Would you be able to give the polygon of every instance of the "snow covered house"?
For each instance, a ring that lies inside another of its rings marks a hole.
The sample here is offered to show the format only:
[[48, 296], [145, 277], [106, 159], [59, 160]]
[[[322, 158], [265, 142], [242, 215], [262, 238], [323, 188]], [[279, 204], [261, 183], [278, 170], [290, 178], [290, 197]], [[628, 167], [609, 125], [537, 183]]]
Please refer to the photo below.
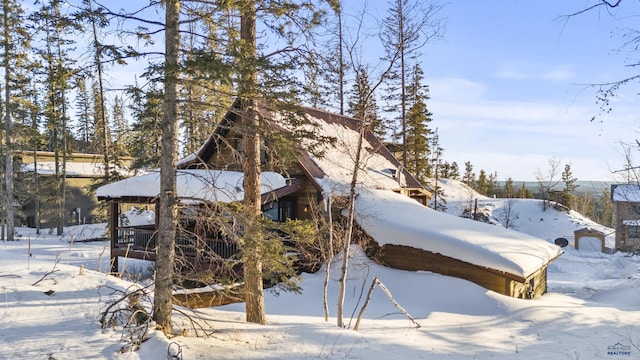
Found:
[[[396, 269], [431, 271], [468, 280], [505, 295], [523, 298], [532, 298], [546, 292], [546, 271], [548, 264], [562, 253], [559, 247], [542, 240], [510, 230], [437, 212], [426, 207], [430, 195], [371, 132], [366, 132], [362, 147], [364, 151], [358, 174], [356, 216], [365, 249], [373, 260]], [[299, 148], [294, 162], [276, 174], [270, 162], [277, 160], [265, 152], [262, 157], [262, 208], [265, 216], [275, 221], [290, 219], [309, 219], [313, 206], [325, 206], [336, 214], [340, 214], [340, 202], [348, 193], [354, 167], [354, 156], [359, 136], [359, 120], [311, 108], [303, 108], [304, 116], [316, 124], [320, 137], [335, 139], [320, 144], [323, 157]], [[242, 179], [241, 166], [236, 157], [242, 149], [242, 137], [237, 125], [239, 118], [236, 108], [232, 108], [200, 149], [178, 163], [178, 197], [186, 201], [197, 199], [212, 202], [242, 201]], [[155, 255], [153, 235], [156, 225], [151, 225], [147, 230], [116, 223], [120, 215], [120, 204], [131, 201], [152, 204], [157, 199], [159, 175], [154, 173], [98, 188], [98, 198], [110, 202], [111, 214], [111, 254], [116, 265], [118, 256], [139, 257], [153, 259]], [[278, 128], [278, 114], [261, 107], [262, 120]]]
[[[355, 119], [310, 108], [303, 108], [304, 115], [317, 125], [316, 130], [323, 138], [335, 140], [317, 144], [324, 156], [316, 156], [300, 147], [297, 151], [294, 161], [276, 174], [274, 163], [278, 161], [273, 154], [262, 153], [262, 209], [265, 217], [275, 221], [284, 221], [288, 219], [310, 219], [312, 210], [322, 205], [323, 200], [329, 191], [345, 191], [348, 187], [354, 167], [352, 159], [353, 147], [359, 136], [359, 122]], [[242, 187], [242, 167], [237, 158], [242, 149], [242, 137], [237, 125], [239, 117], [236, 103], [203, 145], [194, 153], [179, 161], [177, 172], [177, 183], [178, 197], [182, 202], [218, 203], [241, 202], [243, 198]], [[100, 187], [96, 192], [98, 199], [109, 203], [110, 218], [111, 256], [116, 270], [119, 256], [155, 260], [155, 232], [157, 220], [147, 225], [125, 224], [121, 222], [123, 211], [130, 206], [154, 208], [159, 190], [159, 172], [153, 172]], [[400, 193], [426, 204], [431, 194], [411, 175], [371, 132], [366, 131], [363, 146], [363, 165], [365, 169], [360, 174], [360, 186], [390, 190]], [[206, 243], [223, 257], [231, 256], [236, 250], [221, 243], [220, 239], [207, 235]], [[278, 123], [278, 114], [263, 107], [259, 110], [263, 120], [275, 129], [282, 129]]]
[[[103, 155], [83, 153], [66, 153], [64, 217], [64, 225], [74, 225], [93, 222], [94, 217], [98, 215], [98, 203], [89, 189], [96, 179], [103, 177]], [[59, 154], [57, 161], [55, 152], [45, 151], [21, 151], [17, 153], [16, 159], [20, 166], [20, 172], [29, 176], [37, 175], [40, 183], [39, 193], [42, 197], [41, 202], [47, 197], [42, 195], [47, 180], [51, 180], [56, 172], [56, 160], [59, 165], [58, 173], [62, 172], [62, 159]], [[42, 203], [37, 217], [35, 212], [37, 208], [34, 199], [28, 199], [22, 206], [23, 222], [30, 227], [36, 227], [36, 219], [40, 219], [40, 226], [48, 227], [57, 220], [58, 214], [54, 213], [54, 209]], [[121, 171], [125, 177], [129, 175], [128, 168], [131, 164], [131, 157], [120, 157], [123, 167]]]
[[613, 184], [611, 190], [611, 199], [614, 205], [615, 242], [615, 246], [616, 250], [627, 251], [637, 251], [640, 247], [640, 185], [636, 184]]

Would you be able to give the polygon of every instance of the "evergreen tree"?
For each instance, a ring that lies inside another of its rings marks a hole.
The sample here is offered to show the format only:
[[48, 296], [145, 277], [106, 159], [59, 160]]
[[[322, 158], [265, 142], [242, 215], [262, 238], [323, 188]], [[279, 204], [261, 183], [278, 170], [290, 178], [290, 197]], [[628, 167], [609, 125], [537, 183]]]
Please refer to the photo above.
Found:
[[499, 186], [497, 179], [497, 172], [496, 172], [489, 174], [487, 180], [487, 196], [491, 196], [492, 197], [496, 196], [499, 192], [500, 191]]
[[448, 176], [449, 179], [458, 180], [460, 179], [460, 173], [458, 164], [455, 161], [450, 164]]
[[443, 151], [439, 144], [439, 137], [436, 129], [430, 139], [431, 158], [430, 159], [429, 170], [434, 179], [432, 189], [433, 194], [432, 199], [433, 209], [444, 212], [446, 209], [446, 200], [444, 197], [444, 189], [439, 184], [441, 178], [440, 174], [442, 153]]
[[78, 151], [86, 153], [94, 153], [95, 149], [93, 145], [94, 133], [93, 111], [94, 111], [92, 99], [91, 95], [86, 86], [87, 79], [85, 77], [79, 76], [75, 78], [76, 100], [75, 102], [77, 125], [75, 132], [78, 143]]
[[349, 100], [347, 113], [351, 116], [357, 118], [360, 114], [364, 114], [364, 120], [367, 127], [379, 138], [384, 138], [386, 133], [386, 129], [383, 123], [378, 117], [378, 109], [372, 89], [372, 85], [369, 80], [367, 70], [361, 66], [356, 70], [356, 78], [351, 90], [348, 95]]
[[[429, 139], [431, 132], [428, 126], [431, 121], [431, 112], [427, 109], [426, 102], [429, 98], [427, 86], [422, 84], [423, 74], [418, 64], [414, 65], [413, 78], [407, 89], [407, 94], [409, 98], [409, 109], [407, 115], [406, 148], [407, 164], [407, 168], [422, 184], [426, 183], [428, 177], [434, 175], [430, 173], [429, 154], [433, 151], [432, 158], [440, 159], [441, 155], [441, 150], [439, 147], [434, 149], [429, 147]], [[435, 173], [431, 164], [431, 173]]]
[[[87, 37], [88, 51], [91, 55], [90, 64], [86, 65], [82, 73], [92, 80], [91, 92], [93, 105], [92, 122], [91, 151], [102, 155], [102, 166], [103, 170], [102, 177], [94, 181], [91, 186], [92, 189], [104, 184], [118, 180], [122, 177], [119, 170], [122, 165], [121, 157], [123, 154], [122, 147], [118, 148], [117, 140], [126, 129], [122, 126], [114, 132], [111, 128], [111, 122], [108, 116], [108, 104], [106, 92], [105, 68], [106, 64], [126, 64], [126, 57], [138, 57], [142, 55], [129, 46], [118, 46], [104, 42], [105, 37], [102, 30], [110, 25], [110, 19], [117, 18], [128, 18], [128, 15], [113, 14], [100, 4], [94, 4], [96, 0], [82, 0], [82, 5], [73, 15], [79, 24], [88, 24], [88, 30], [84, 27], [84, 33]], [[143, 27], [139, 27], [136, 31], [137, 36], [143, 38], [148, 35]], [[122, 104], [116, 104], [114, 110], [122, 110]], [[130, 17], [140, 20], [138, 17]], [[118, 101], [117, 95], [114, 101]]]
[[383, 100], [390, 103], [386, 110], [397, 115], [398, 124], [396, 133], [401, 140], [403, 149], [402, 162], [404, 167], [408, 167], [408, 148], [407, 144], [408, 118], [407, 114], [410, 106], [408, 102], [410, 96], [407, 92], [407, 85], [412, 77], [421, 76], [412, 73], [407, 65], [408, 61], [417, 56], [418, 51], [432, 38], [440, 35], [440, 21], [435, 18], [441, 7], [433, 2], [426, 2], [411, 0], [396, 0], [389, 3], [388, 15], [383, 21], [383, 31], [381, 36], [387, 59], [397, 59], [389, 77], [387, 95]]
[[486, 174], [485, 170], [481, 169], [479, 173], [475, 188], [474, 189], [479, 193], [484, 195], [488, 195], [489, 193], [490, 187], [489, 180]]
[[614, 227], [613, 218], [614, 207], [613, 205], [609, 188], [605, 188], [600, 198], [596, 219], [599, 223], [605, 226], [610, 227]]
[[326, 24], [329, 33], [332, 35], [326, 47], [328, 53], [318, 57], [316, 63], [319, 68], [323, 78], [322, 85], [318, 92], [321, 97], [318, 102], [320, 106], [324, 104], [324, 98], [336, 100], [339, 105], [339, 114], [345, 115], [345, 91], [344, 86], [349, 68], [348, 64], [345, 60], [344, 51], [345, 42], [344, 37], [343, 11], [342, 7], [341, 0], [336, 0], [328, 2], [335, 16], [335, 22], [330, 22]]
[[95, 71], [95, 80], [93, 84], [94, 112], [94, 136], [98, 140], [100, 152], [103, 157], [103, 177], [97, 184], [105, 184], [118, 179], [116, 165], [111, 162], [111, 158], [115, 157], [112, 142], [107, 115], [103, 74], [103, 66], [102, 57], [103, 45], [99, 42], [98, 23], [105, 25], [106, 21], [101, 12], [94, 12], [92, 4], [94, 0], [82, 0], [87, 7], [88, 20], [89, 20], [91, 27], [92, 40], [91, 44], [93, 56], [93, 68]]
[[162, 107], [163, 93], [158, 87], [156, 82], [152, 81], [148, 83], [146, 90], [135, 85], [129, 88], [127, 92], [131, 98], [131, 110], [134, 120], [132, 127], [134, 129], [131, 133], [131, 142], [129, 151], [134, 160], [132, 164], [132, 169], [152, 169], [158, 167], [161, 155], [161, 123], [164, 111]]
[[20, 4], [14, 0], [3, 0], [0, 4], [2, 8], [2, 37], [0, 41], [0, 48], [2, 48], [2, 65], [4, 72], [4, 99], [3, 106], [4, 114], [5, 142], [4, 153], [5, 157], [4, 168], [5, 175], [4, 180], [4, 206], [6, 210], [7, 234], [7, 240], [14, 241], [15, 214], [13, 205], [16, 201], [15, 190], [15, 177], [14, 152], [17, 148], [14, 132], [14, 115], [19, 115], [20, 109], [24, 107], [20, 100], [25, 95], [26, 77], [24, 72], [27, 67], [30, 35], [25, 27], [24, 11]]
[[46, 208], [54, 209], [58, 235], [62, 235], [65, 218], [66, 186], [66, 158], [69, 151], [69, 145], [71, 134], [68, 128], [68, 103], [71, 79], [75, 62], [71, 54], [75, 42], [68, 36], [70, 32], [82, 30], [76, 21], [61, 11], [62, 0], [51, 0], [47, 3], [42, 5], [38, 11], [32, 15], [32, 20], [42, 29], [40, 33], [45, 37], [41, 40], [45, 47], [36, 50], [44, 65], [46, 95], [45, 100], [44, 113], [48, 138], [48, 150], [54, 152], [55, 162], [54, 176], [51, 180], [51, 185], [58, 191], [49, 197], [55, 202]]
[[[322, 15], [312, 1], [280, 1], [277, 6], [268, 6], [263, 1], [253, 0], [241, 0], [233, 3], [234, 12], [230, 15], [235, 19], [239, 14], [240, 22], [239, 37], [226, 48], [233, 53], [231, 69], [237, 74], [235, 87], [240, 105], [240, 133], [242, 137], [243, 149], [240, 157], [244, 174], [244, 198], [243, 202], [244, 216], [244, 232], [241, 242], [241, 251], [244, 268], [246, 315], [246, 321], [261, 324], [266, 323], [262, 277], [262, 268], [268, 243], [264, 235], [266, 230], [259, 220], [261, 209], [260, 187], [261, 169], [261, 146], [264, 146], [267, 153], [272, 152], [279, 154], [284, 161], [291, 161], [295, 146], [300, 143], [301, 137], [310, 138], [314, 131], [299, 131], [285, 134], [265, 125], [258, 115], [258, 99], [265, 102], [271, 109], [281, 114], [285, 127], [310, 124], [309, 119], [300, 116], [297, 91], [300, 83], [295, 73], [306, 65], [303, 61], [309, 57], [299, 56], [290, 49], [302, 49], [298, 42], [309, 36], [308, 30], [317, 25]], [[282, 51], [276, 51], [269, 54], [265, 53], [266, 44], [259, 44], [256, 32], [256, 24], [259, 19], [267, 28], [276, 29], [280, 37], [276, 42], [285, 42], [287, 47]], [[269, 164], [275, 167], [283, 164]], [[313, 142], [322, 141], [316, 138]]]
[[473, 171], [473, 166], [470, 161], [466, 161], [468, 162], [465, 162], [465, 172], [462, 178], [463, 183], [470, 187], [474, 189], [476, 188], [476, 181], [475, 177], [476, 177], [475, 173]]
[[[91, 86], [91, 92], [92, 116], [90, 121], [92, 125], [93, 133], [91, 139], [90, 148], [92, 153], [103, 155], [102, 164], [105, 168], [104, 171], [108, 172], [108, 168], [110, 165], [111, 151], [111, 132], [109, 128], [106, 110], [104, 107], [105, 105], [99, 84], [96, 79], [92, 79]], [[109, 174], [103, 173], [103, 178], [101, 182], [106, 182], [103, 180], [108, 180]]]
[[113, 102], [113, 108], [112, 112], [113, 124], [109, 127], [112, 129], [113, 149], [116, 156], [112, 161], [120, 165], [119, 157], [120, 157], [129, 155], [130, 133], [131, 130], [129, 125], [125, 116], [125, 106], [122, 97], [116, 95]]
[[511, 177], [509, 177], [505, 182], [505, 184], [502, 190], [502, 197], [507, 198], [514, 198], [516, 194], [513, 181]]
[[527, 198], [533, 198], [533, 193], [526, 187], [524, 182], [522, 182], [517, 194], [517, 197], [522, 199]]
[[449, 179], [451, 165], [449, 162], [445, 161], [441, 164], [440, 170], [441, 169], [440, 173], [441, 177], [442, 178]]
[[179, 49], [180, 40], [179, 33], [179, 26], [180, 4], [179, 0], [167, 0], [165, 16], [165, 48], [164, 113], [162, 121], [162, 152], [160, 174], [160, 186], [158, 210], [158, 234], [154, 294], [153, 318], [166, 335], [172, 333], [172, 295], [174, 283], [175, 235], [177, 222], [176, 191], [176, 165], [177, 161], [178, 105]]
[[577, 179], [573, 175], [569, 164], [565, 164], [564, 170], [561, 175], [561, 180], [564, 185], [561, 195], [561, 203], [565, 206], [570, 208], [572, 207], [573, 193], [578, 187], [576, 183]]
[[222, 119], [232, 104], [233, 98], [228, 95], [233, 93], [231, 74], [227, 70], [225, 51], [226, 38], [237, 37], [237, 27], [233, 25], [226, 25], [217, 13], [222, 11], [212, 3], [184, 3], [186, 16], [192, 20], [185, 22], [187, 29], [182, 37], [183, 46], [185, 54], [182, 78], [180, 82], [180, 101], [179, 116], [182, 120], [181, 126], [184, 137], [184, 149], [187, 155], [193, 153], [205, 142], [220, 119]]

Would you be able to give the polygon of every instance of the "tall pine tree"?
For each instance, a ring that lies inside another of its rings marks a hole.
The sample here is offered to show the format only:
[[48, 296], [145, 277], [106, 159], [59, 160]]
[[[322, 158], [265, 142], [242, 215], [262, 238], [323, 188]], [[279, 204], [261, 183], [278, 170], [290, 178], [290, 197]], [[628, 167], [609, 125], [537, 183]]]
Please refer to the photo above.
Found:
[[384, 138], [386, 134], [386, 128], [378, 116], [378, 110], [371, 83], [369, 79], [367, 70], [361, 65], [356, 72], [356, 78], [351, 90], [349, 91], [348, 96], [349, 99], [348, 104], [347, 114], [357, 118], [362, 115], [366, 126], [371, 131], [379, 138]]
[[383, 100], [389, 103], [386, 110], [396, 115], [397, 123], [395, 135], [401, 140], [403, 152], [402, 160], [403, 166], [408, 167], [407, 128], [408, 97], [406, 92], [407, 86], [412, 76], [411, 69], [408, 65], [409, 61], [417, 56], [419, 50], [431, 39], [441, 35], [441, 21], [437, 18], [437, 14], [441, 10], [441, 6], [431, 1], [427, 2], [415, 0], [391, 0], [389, 4], [388, 15], [383, 21], [383, 30], [380, 36], [385, 50], [385, 58], [397, 57], [398, 61], [394, 62], [394, 66], [387, 82], [387, 95]]
[[48, 150], [54, 152], [54, 175], [50, 180], [49, 188], [54, 191], [49, 193], [49, 201], [53, 203], [48, 208], [53, 209], [57, 234], [62, 235], [66, 212], [65, 208], [66, 198], [66, 163], [69, 147], [71, 132], [68, 126], [69, 118], [68, 109], [70, 82], [74, 71], [75, 61], [71, 54], [74, 49], [74, 40], [68, 35], [72, 32], [81, 30], [79, 24], [67, 14], [62, 13], [61, 8], [64, 3], [60, 0], [50, 0], [42, 5], [37, 12], [32, 15], [32, 20], [41, 30], [43, 46], [36, 50], [43, 65], [45, 93], [44, 104], [43, 108], [48, 139]]
[[406, 167], [422, 184], [426, 184], [428, 177], [431, 177], [434, 172], [429, 170], [434, 166], [429, 164], [429, 156], [432, 152], [429, 143], [431, 132], [429, 125], [432, 120], [432, 113], [428, 110], [426, 102], [430, 99], [428, 90], [428, 86], [423, 84], [423, 73], [419, 65], [416, 63], [413, 69], [413, 77], [407, 89], [408, 101], [409, 107], [407, 115], [406, 140]]
[[14, 213], [15, 191], [14, 152], [16, 148], [14, 137], [14, 124], [13, 116], [20, 111], [24, 104], [19, 100], [25, 96], [25, 89], [29, 85], [25, 82], [26, 77], [24, 72], [27, 67], [30, 35], [25, 27], [25, 20], [24, 11], [20, 4], [14, 0], [2, 0], [1, 4], [2, 8], [2, 36], [0, 43], [2, 62], [4, 73], [4, 99], [3, 103], [5, 132], [5, 145], [4, 149], [5, 160], [4, 167], [5, 173], [4, 186], [7, 229], [7, 240], [14, 241], [15, 211]]

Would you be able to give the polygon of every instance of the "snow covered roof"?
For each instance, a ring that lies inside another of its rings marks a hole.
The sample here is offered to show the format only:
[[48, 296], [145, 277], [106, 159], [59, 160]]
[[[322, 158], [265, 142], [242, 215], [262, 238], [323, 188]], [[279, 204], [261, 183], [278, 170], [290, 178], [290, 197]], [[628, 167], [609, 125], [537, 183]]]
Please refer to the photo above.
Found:
[[640, 220], [636, 219], [632, 219], [628, 220], [624, 220], [622, 221], [623, 225], [632, 226], [640, 226]]
[[365, 231], [381, 246], [387, 244], [404, 245], [440, 254], [476, 265], [509, 273], [525, 278], [532, 274], [562, 253], [561, 248], [542, 239], [504, 228], [446, 214], [428, 208], [405, 196], [389, 191], [361, 189], [356, 201], [356, 220]]
[[[191, 199], [215, 202], [229, 202], [242, 201], [244, 197], [243, 182], [245, 175], [241, 172], [214, 170], [188, 169], [190, 170], [176, 170], [176, 185], [178, 197], [182, 199]], [[133, 177], [105, 185], [97, 189], [96, 195], [100, 198], [147, 197], [152, 198], [158, 196], [160, 185], [160, 171], [155, 171], [142, 175]], [[262, 172], [261, 177], [261, 190], [262, 194], [287, 186], [286, 180], [282, 175], [272, 172]]]
[[[336, 139], [333, 144], [326, 142], [321, 147], [323, 153], [322, 157], [310, 155], [312, 159], [325, 173], [324, 181], [330, 181], [336, 184], [350, 184], [354, 169], [357, 146], [360, 135], [358, 131], [348, 126], [343, 122], [329, 122], [315, 116], [316, 112], [308, 112], [309, 119], [318, 126], [317, 130], [323, 137]], [[403, 187], [407, 187], [407, 176], [400, 169], [399, 163], [392, 157], [383, 156], [382, 151], [387, 151], [379, 141], [365, 137], [362, 144], [361, 161], [360, 170], [358, 176], [358, 184], [363, 187], [398, 191]], [[320, 185], [324, 187], [333, 185]]]
[[618, 184], [613, 186], [612, 195], [612, 201], [627, 202], [640, 202], [640, 186], [637, 184]]
[[[335, 142], [326, 141], [320, 144], [314, 143], [314, 148], [324, 156], [315, 156], [305, 151], [299, 158], [300, 165], [313, 177], [324, 182], [321, 186], [327, 188], [335, 188], [343, 184], [349, 184], [353, 173], [357, 146], [359, 137], [359, 120], [349, 117], [312, 108], [302, 107], [308, 120], [318, 126], [312, 127], [308, 125], [298, 125], [325, 138], [335, 139]], [[402, 188], [422, 189], [423, 187], [400, 163], [374, 134], [367, 130], [363, 140], [361, 161], [358, 184], [365, 187], [398, 191]], [[195, 152], [180, 160], [177, 165], [182, 168], [186, 168], [200, 162], [207, 162], [215, 152], [217, 144], [227, 133], [237, 119], [237, 111], [230, 110], [209, 139]], [[270, 110], [262, 104], [260, 109], [266, 121], [282, 131], [293, 130], [286, 114], [274, 110]], [[303, 140], [302, 149], [307, 149], [308, 147]]]
[[[104, 175], [104, 167], [102, 163], [88, 162], [78, 162], [70, 161], [66, 163], [66, 176], [73, 177], [98, 177]], [[55, 174], [55, 162], [37, 162], [37, 170], [38, 174], [47, 175], [51, 175]], [[27, 163], [21, 165], [21, 171], [26, 172], [34, 172], [34, 163]], [[123, 169], [119, 169], [119, 172], [124, 175], [128, 175], [127, 171]]]

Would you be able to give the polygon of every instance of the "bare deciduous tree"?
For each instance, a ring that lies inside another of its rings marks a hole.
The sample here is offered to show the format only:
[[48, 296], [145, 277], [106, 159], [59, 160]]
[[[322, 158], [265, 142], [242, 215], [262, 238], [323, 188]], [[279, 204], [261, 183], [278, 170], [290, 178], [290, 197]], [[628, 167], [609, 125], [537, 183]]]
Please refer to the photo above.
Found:
[[543, 173], [541, 169], [537, 169], [534, 175], [538, 183], [539, 188], [541, 197], [543, 201], [542, 205], [543, 211], [546, 211], [549, 205], [549, 198], [550, 192], [555, 186], [559, 184], [560, 180], [557, 176], [558, 176], [559, 162], [556, 158], [550, 158], [548, 162], [549, 167], [546, 173]]

